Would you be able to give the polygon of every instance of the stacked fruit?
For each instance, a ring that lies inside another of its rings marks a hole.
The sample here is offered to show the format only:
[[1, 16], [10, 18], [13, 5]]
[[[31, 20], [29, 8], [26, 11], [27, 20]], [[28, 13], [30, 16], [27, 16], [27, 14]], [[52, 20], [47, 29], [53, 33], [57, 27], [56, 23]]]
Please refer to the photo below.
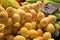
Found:
[[40, 11], [40, 7], [43, 5], [47, 4], [47, 2], [45, 3], [41, 3], [43, 2], [39, 1], [36, 3], [30, 4], [23, 6], [19, 7], [21, 8], [16, 9], [12, 7], [8, 7], [5, 9], [2, 7], [0, 7], [0, 40], [55, 40], [51, 37], [55, 35], [57, 38], [59, 35], [60, 25], [56, 23], [57, 19], [58, 18], [54, 15], [47, 15], [44, 13]]

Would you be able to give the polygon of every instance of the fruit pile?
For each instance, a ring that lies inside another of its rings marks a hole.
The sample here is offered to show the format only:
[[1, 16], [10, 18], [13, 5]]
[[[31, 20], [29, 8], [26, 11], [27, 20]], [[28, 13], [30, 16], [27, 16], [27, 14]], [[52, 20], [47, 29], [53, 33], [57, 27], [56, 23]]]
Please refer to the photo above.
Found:
[[60, 25], [56, 23], [57, 19], [57, 17], [56, 16], [52, 14], [53, 15], [48, 15], [40, 11], [40, 7], [43, 5], [46, 5], [48, 3], [43, 3], [40, 1], [39, 1], [35, 3], [22, 6], [21, 7], [17, 9], [12, 7], [8, 7], [5, 9], [2, 7], [0, 7], [0, 40], [53, 40], [55, 39], [51, 37], [53, 36], [56, 37], [54, 36], [58, 37], [59, 35]]

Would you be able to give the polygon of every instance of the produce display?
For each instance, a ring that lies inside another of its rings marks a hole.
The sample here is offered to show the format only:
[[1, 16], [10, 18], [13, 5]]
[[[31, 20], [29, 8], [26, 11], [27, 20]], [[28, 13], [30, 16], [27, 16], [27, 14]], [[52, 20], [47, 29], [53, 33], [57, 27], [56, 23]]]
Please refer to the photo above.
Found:
[[7, 1], [3, 0], [0, 0], [0, 40], [57, 40], [54, 38], [59, 37], [60, 33], [59, 30], [60, 32], [60, 8], [58, 8], [55, 12], [51, 14], [42, 12], [41, 9], [42, 6], [46, 6], [48, 4], [59, 4], [60, 2], [60, 0], [5, 0]]

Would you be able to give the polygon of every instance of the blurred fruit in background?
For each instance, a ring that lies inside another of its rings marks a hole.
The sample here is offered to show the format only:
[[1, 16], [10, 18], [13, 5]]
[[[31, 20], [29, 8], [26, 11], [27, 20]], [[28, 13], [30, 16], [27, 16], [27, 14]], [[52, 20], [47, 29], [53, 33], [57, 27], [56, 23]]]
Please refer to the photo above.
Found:
[[27, 0], [16, 0], [19, 4], [26, 1]]
[[10, 7], [16, 8], [20, 8], [20, 7], [19, 3], [15, 0], [5, 0], [7, 1], [3, 0], [0, 0], [0, 4], [5, 8]]

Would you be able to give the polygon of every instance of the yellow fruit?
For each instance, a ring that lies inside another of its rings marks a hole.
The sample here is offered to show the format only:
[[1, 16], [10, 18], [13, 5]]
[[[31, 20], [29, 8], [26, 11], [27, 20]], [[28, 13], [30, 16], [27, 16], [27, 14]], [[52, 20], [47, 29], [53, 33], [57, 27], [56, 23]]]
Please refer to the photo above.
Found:
[[24, 36], [18, 35], [13, 39], [16, 40], [26, 40], [26, 38]]
[[25, 17], [25, 11], [21, 9], [17, 9], [18, 13], [23, 20]]
[[37, 18], [37, 21], [39, 21], [45, 17], [45, 14], [41, 12], [38, 12], [37, 16], [36, 20]]
[[47, 40], [52, 37], [51, 33], [49, 32], [45, 32], [43, 35], [43, 39], [46, 40]]
[[21, 19], [20, 23], [23, 24], [25, 24], [26, 20], [25, 19]]
[[28, 29], [26, 27], [22, 27], [20, 30], [19, 34], [23, 35], [24, 37], [28, 37], [29, 36], [28, 33]]
[[43, 31], [40, 29], [37, 30], [39, 36], [43, 36]]
[[0, 2], [4, 8], [10, 7], [19, 8], [21, 6], [14, 0], [5, 0], [7, 1], [3, 0], [0, 0]]
[[31, 21], [32, 17], [32, 14], [30, 13], [26, 13], [25, 16], [25, 20], [27, 21]]
[[29, 5], [25, 5], [19, 8], [23, 9], [25, 12], [27, 12], [31, 9]]
[[36, 17], [36, 11], [33, 9], [32, 8], [29, 12], [33, 15], [33, 18]]
[[2, 7], [1, 3], [0, 6], [1, 7]]
[[6, 27], [5, 24], [0, 24], [0, 30], [4, 29]]
[[43, 18], [40, 22], [40, 24], [42, 27], [46, 27], [48, 24], [48, 17]]
[[52, 15], [49, 15], [48, 18], [49, 23], [55, 23], [57, 19], [56, 16]]
[[0, 12], [4, 11], [6, 10], [2, 7], [0, 7]]
[[60, 29], [60, 25], [56, 23], [54, 25], [56, 30], [59, 31]]
[[31, 23], [27, 22], [27, 24], [26, 22], [24, 26], [28, 29], [32, 29], [33, 27]]
[[21, 22], [17, 22], [12, 26], [18, 27], [19, 28], [21, 24], [19, 23]]
[[15, 22], [19, 22], [20, 20], [20, 16], [18, 14], [14, 14], [12, 18], [14, 22], [15, 24]]
[[13, 14], [17, 13], [17, 10], [15, 8], [11, 7], [7, 7], [6, 10], [6, 11], [8, 14], [10, 18]]
[[33, 29], [36, 29], [36, 22], [31, 22], [31, 23], [33, 27]]
[[6, 21], [8, 18], [8, 13], [4, 11], [3, 10], [0, 14], [0, 18], [2, 21]]
[[51, 24], [48, 24], [47, 28], [46, 26], [46, 31], [52, 33], [55, 31], [54, 25], [50, 23]]
[[44, 0], [43, 5], [47, 5], [49, 2], [49, 0]]
[[4, 33], [0, 33], [0, 40], [4, 40]]
[[38, 32], [36, 30], [32, 29], [30, 30], [29, 31], [29, 38], [34, 38], [38, 36]]
[[33, 3], [31, 7], [33, 8], [31, 9], [35, 9], [37, 12], [40, 8], [42, 3], [41, 1], [36, 2], [38, 3]]
[[47, 40], [54, 40], [56, 39], [50, 38]]
[[[6, 26], [12, 26], [13, 22], [11, 17], [9, 18], [8, 19], [6, 25]], [[9, 25], [7, 25], [7, 24], [8, 24]]]
[[43, 38], [39, 36], [33, 39], [34, 40], [43, 40]]

